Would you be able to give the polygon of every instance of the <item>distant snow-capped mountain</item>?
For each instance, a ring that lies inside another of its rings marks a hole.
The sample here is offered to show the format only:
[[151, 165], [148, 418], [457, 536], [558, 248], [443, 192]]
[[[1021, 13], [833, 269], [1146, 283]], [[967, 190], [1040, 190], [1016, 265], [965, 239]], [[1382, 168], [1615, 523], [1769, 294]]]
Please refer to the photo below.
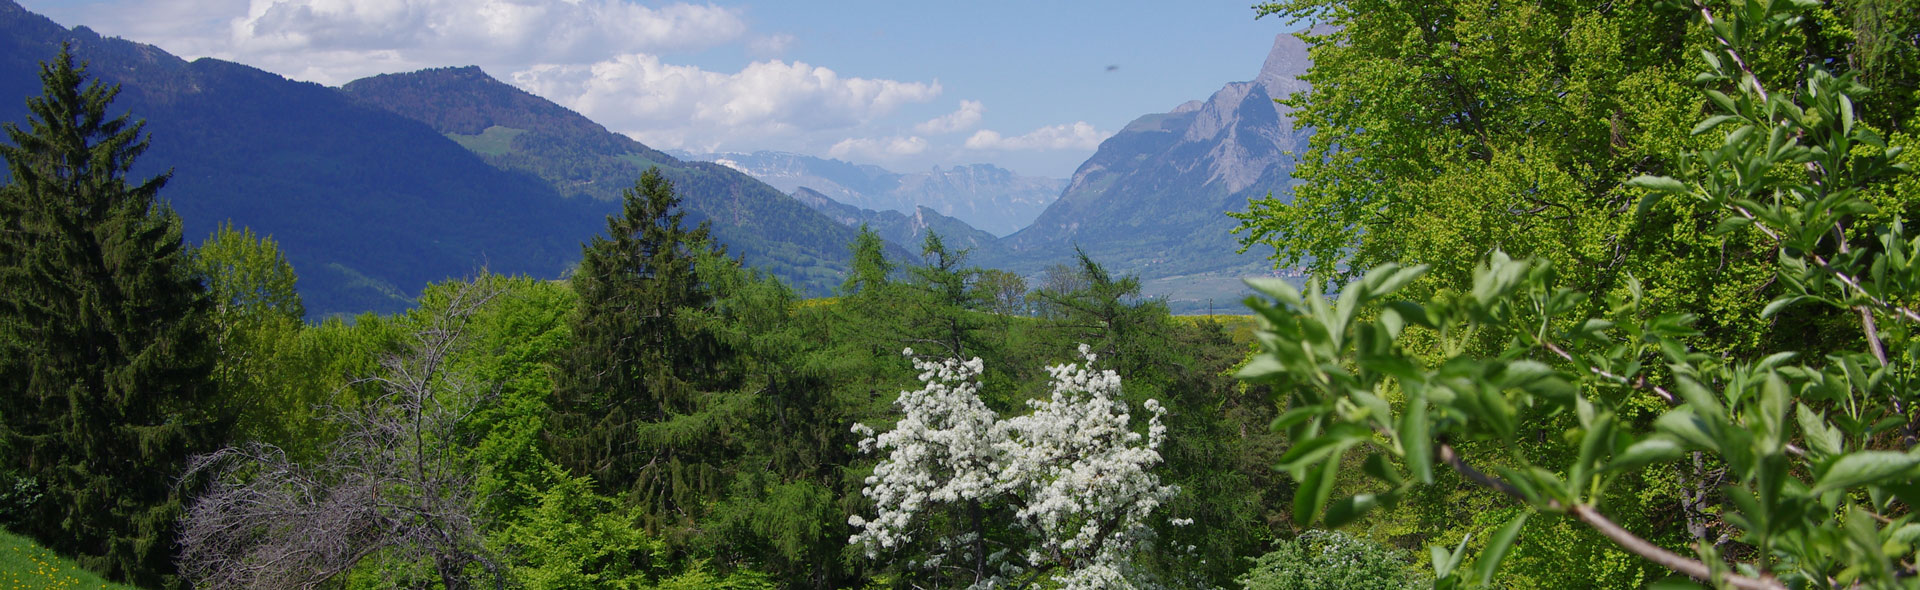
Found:
[[803, 187], [834, 200], [857, 208], [914, 214], [921, 206], [997, 236], [1009, 235], [1027, 225], [1058, 197], [1067, 180], [1025, 176], [988, 164], [961, 165], [949, 168], [936, 167], [926, 172], [899, 173], [875, 166], [784, 152], [760, 151], [749, 153], [673, 153], [684, 159], [709, 161], [735, 168], [790, 194]]

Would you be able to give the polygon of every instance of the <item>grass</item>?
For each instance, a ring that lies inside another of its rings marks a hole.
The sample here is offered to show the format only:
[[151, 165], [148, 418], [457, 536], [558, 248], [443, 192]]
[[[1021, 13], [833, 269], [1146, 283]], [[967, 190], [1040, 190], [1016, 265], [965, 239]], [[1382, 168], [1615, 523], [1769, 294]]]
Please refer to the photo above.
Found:
[[106, 582], [97, 575], [19, 535], [0, 529], [0, 590], [85, 589], [138, 590], [134, 587]]
[[500, 155], [512, 151], [511, 144], [513, 139], [527, 130], [496, 126], [485, 129], [481, 134], [476, 135], [446, 134], [447, 137], [471, 151], [485, 155]]

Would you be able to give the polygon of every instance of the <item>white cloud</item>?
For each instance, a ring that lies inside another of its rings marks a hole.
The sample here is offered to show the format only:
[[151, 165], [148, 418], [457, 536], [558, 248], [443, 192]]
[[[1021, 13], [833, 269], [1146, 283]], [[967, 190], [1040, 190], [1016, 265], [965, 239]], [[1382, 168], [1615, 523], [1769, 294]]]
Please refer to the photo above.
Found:
[[929, 120], [916, 125], [915, 130], [921, 133], [930, 134], [944, 134], [970, 129], [980, 122], [985, 108], [981, 102], [970, 100], [962, 100], [959, 107], [956, 111]]
[[710, 72], [696, 67], [667, 64], [649, 54], [630, 54], [588, 65], [540, 65], [512, 74], [513, 84], [572, 108], [616, 130], [624, 131], [657, 148], [707, 148], [752, 140], [760, 142], [812, 132], [851, 129], [893, 113], [900, 105], [930, 101], [941, 93], [940, 84], [839, 76], [834, 70], [801, 62], [765, 61], [752, 63], [737, 73]]
[[882, 138], [848, 138], [837, 143], [829, 149], [829, 156], [836, 158], [888, 159], [919, 154], [929, 148], [929, 141], [917, 136], [909, 136], [903, 137], [895, 136]]
[[230, 43], [240, 53], [268, 53], [343, 50], [377, 51], [394, 50], [466, 63], [497, 60], [520, 61], [524, 63], [578, 61], [612, 53], [652, 52], [706, 47], [731, 41], [745, 33], [747, 27], [734, 10], [715, 6], [677, 3], [655, 8], [617, 0], [252, 0], [245, 15], [230, 21]]
[[1114, 133], [1098, 130], [1088, 123], [1081, 121], [1070, 125], [1064, 124], [1043, 127], [1023, 135], [1008, 138], [993, 130], [979, 130], [965, 141], [965, 148], [976, 150], [1093, 150]]
[[791, 34], [781, 33], [770, 35], [758, 35], [747, 42], [746, 47], [749, 54], [761, 58], [775, 58], [783, 56], [798, 40]]

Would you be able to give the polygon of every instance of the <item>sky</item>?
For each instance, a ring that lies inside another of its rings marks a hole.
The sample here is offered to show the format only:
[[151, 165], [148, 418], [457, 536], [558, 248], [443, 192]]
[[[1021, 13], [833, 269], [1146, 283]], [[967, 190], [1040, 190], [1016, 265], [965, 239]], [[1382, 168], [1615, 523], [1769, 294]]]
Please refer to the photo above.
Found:
[[478, 65], [493, 77], [568, 107], [655, 148], [695, 151], [788, 151], [908, 171], [989, 162], [1022, 174], [1066, 178], [1106, 138], [1140, 115], [1164, 112], [1187, 100], [1203, 100], [1226, 83], [1254, 78], [1276, 36], [1299, 26], [1273, 18], [1255, 20], [1248, 1], [934, 2], [853, 0], [689, 3], [616, 0], [18, 0], [21, 4], [58, 22], [157, 46], [185, 58], [214, 57], [264, 69], [290, 78], [335, 86], [366, 76], [444, 66]]

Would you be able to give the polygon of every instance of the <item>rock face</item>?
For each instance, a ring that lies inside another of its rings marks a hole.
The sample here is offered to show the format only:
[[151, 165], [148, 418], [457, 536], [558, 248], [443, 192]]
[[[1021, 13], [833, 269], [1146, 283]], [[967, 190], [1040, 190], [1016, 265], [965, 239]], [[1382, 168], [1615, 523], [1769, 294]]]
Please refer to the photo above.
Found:
[[1058, 197], [1067, 180], [1022, 176], [987, 163], [933, 169], [925, 172], [898, 173], [880, 167], [782, 152], [762, 151], [750, 153], [680, 154], [683, 158], [716, 162], [739, 170], [789, 193], [804, 186], [843, 204], [880, 211], [892, 210], [910, 214], [924, 207], [1000, 237], [1025, 227]]
[[1115, 268], [1150, 278], [1259, 267], [1261, 263], [1232, 255], [1238, 247], [1229, 233], [1235, 222], [1224, 212], [1244, 209], [1249, 198], [1288, 191], [1293, 160], [1288, 151], [1303, 150], [1310, 131], [1294, 129], [1286, 108], [1272, 100], [1308, 88], [1299, 78], [1309, 65], [1305, 44], [1288, 33], [1278, 36], [1260, 72], [1252, 81], [1229, 83], [1205, 101], [1190, 101], [1168, 112], [1141, 116], [1105, 142], [1076, 172], [1061, 196], [1028, 227], [1002, 240], [1007, 265], [1021, 268], [1053, 262], [1076, 245]]

